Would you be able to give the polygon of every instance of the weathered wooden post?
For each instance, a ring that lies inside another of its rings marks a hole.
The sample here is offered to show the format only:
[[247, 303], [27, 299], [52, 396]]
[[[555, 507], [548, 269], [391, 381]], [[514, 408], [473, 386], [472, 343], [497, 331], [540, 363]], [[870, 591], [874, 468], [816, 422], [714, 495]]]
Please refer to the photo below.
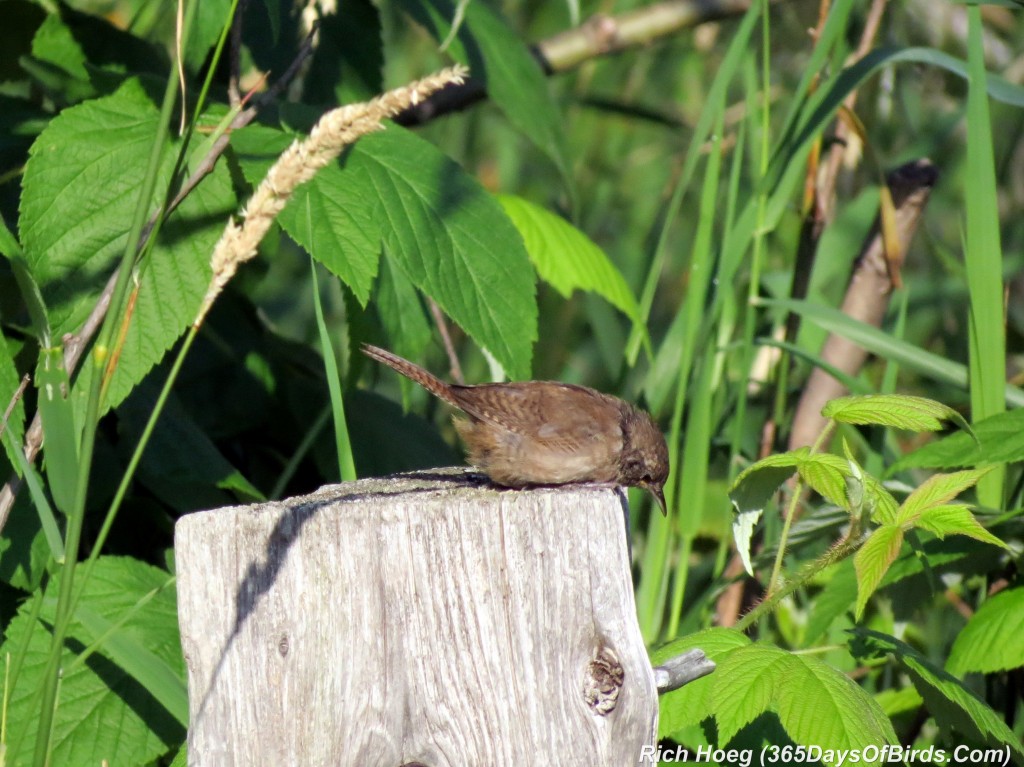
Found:
[[196, 513], [180, 519], [176, 529], [179, 617], [188, 670], [190, 707], [189, 764], [198, 767], [229, 765], [487, 766], [552, 764], [594, 766], [637, 764], [642, 745], [655, 743], [658, 693], [635, 615], [622, 496], [614, 490], [582, 487], [520, 491], [497, 490], [466, 470], [438, 470], [332, 486], [290, 501]]

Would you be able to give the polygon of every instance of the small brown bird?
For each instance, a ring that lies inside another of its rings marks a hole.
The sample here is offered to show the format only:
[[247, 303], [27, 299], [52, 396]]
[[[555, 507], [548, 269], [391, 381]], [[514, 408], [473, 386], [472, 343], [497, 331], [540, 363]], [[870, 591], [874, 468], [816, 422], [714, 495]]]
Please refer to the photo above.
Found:
[[650, 416], [628, 403], [584, 386], [542, 381], [464, 385], [447, 384], [424, 369], [380, 347], [364, 344], [362, 352], [419, 384], [439, 398], [464, 412], [470, 418], [454, 420], [458, 433], [467, 446], [470, 461], [486, 473], [494, 483], [512, 488], [579, 483], [634, 486], [650, 491], [665, 514], [663, 487], [669, 471], [667, 442]]

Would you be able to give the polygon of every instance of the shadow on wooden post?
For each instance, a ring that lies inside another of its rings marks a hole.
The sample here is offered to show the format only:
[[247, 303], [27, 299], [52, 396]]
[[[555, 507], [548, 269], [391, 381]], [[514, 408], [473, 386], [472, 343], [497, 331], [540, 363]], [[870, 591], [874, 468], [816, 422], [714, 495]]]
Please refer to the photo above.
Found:
[[326, 487], [312, 495], [282, 502], [201, 512], [181, 518], [176, 529], [179, 617], [189, 679], [190, 717], [188, 764], [198, 767], [237, 765], [495, 765], [559, 764], [584, 766], [637, 764], [642, 746], [655, 744], [658, 703], [654, 677], [636, 620], [621, 495], [612, 489], [578, 488], [497, 491], [466, 470], [437, 470]]

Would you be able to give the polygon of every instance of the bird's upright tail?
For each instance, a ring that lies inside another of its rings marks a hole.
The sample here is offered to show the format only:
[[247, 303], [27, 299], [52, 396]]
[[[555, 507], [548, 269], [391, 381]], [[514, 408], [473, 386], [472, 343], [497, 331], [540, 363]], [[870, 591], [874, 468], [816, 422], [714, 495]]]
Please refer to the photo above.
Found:
[[363, 343], [362, 348], [363, 353], [369, 357], [390, 367], [399, 373], [420, 385], [439, 398], [456, 407], [462, 406], [454, 399], [451, 386], [436, 377], [423, 368], [391, 352], [379, 347]]

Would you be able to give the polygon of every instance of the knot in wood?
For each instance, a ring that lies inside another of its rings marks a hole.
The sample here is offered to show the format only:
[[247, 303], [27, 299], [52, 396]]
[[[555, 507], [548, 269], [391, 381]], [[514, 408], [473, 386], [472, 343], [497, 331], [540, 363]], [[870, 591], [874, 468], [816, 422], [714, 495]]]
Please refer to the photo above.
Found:
[[614, 710], [624, 681], [624, 670], [616, 655], [609, 647], [602, 645], [596, 651], [588, 665], [583, 690], [585, 702], [594, 712], [605, 717]]

